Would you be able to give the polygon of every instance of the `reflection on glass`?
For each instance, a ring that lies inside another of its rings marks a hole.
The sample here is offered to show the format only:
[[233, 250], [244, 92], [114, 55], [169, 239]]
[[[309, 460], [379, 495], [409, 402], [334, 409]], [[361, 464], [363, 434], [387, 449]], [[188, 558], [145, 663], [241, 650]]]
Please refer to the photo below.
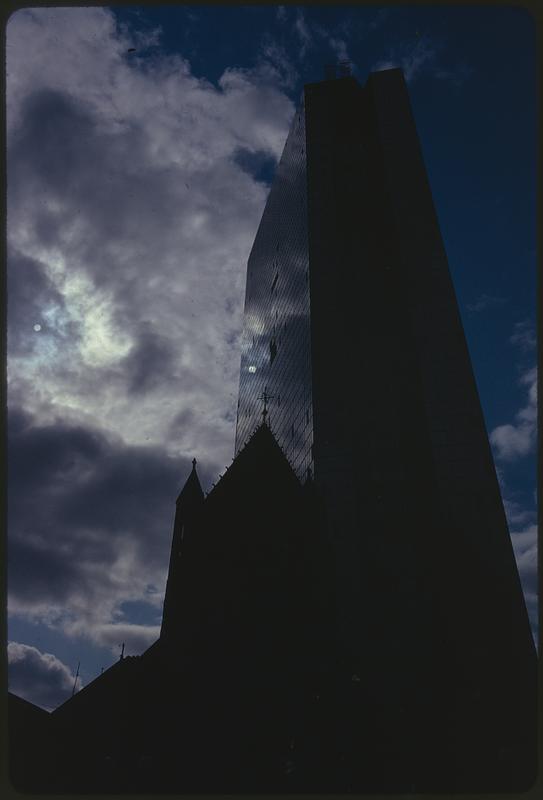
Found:
[[265, 388], [272, 399], [267, 407], [267, 422], [299, 478], [303, 481], [312, 467], [312, 413], [308, 262], [305, 141], [304, 110], [296, 115], [285, 146], [248, 262], [236, 445], [236, 454], [262, 421], [263, 404], [262, 397]]

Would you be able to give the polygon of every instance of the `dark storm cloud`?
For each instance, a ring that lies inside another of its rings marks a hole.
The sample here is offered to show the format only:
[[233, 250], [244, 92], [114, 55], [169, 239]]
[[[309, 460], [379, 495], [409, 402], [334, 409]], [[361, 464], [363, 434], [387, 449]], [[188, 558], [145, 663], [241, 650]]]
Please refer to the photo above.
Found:
[[188, 409], [185, 409], [175, 416], [170, 425], [170, 434], [174, 436], [178, 435], [179, 431], [185, 429], [190, 426], [194, 419], [194, 414], [192, 410]]
[[[175, 499], [192, 466], [188, 458], [170, 458], [156, 447], [129, 446], [106, 437], [103, 432], [60, 422], [48, 425], [36, 425], [28, 414], [16, 408], [9, 411], [8, 451], [10, 467], [8, 485], [8, 517], [10, 533], [8, 560], [10, 609], [85, 634], [107, 643], [115, 633], [114, 617], [125, 601], [161, 602], [148, 593], [149, 583], [164, 588], [170, 545]], [[139, 639], [145, 639], [145, 631], [136, 626]]]
[[[41, 89], [33, 92], [22, 104], [19, 123], [10, 140], [10, 173], [18, 177], [12, 183], [10, 202], [14, 212], [33, 198], [32, 211], [35, 235], [41, 246], [57, 244], [85, 259], [98, 285], [115, 280], [127, 291], [134, 276], [134, 262], [124, 262], [124, 269], [111, 273], [110, 247], [132, 235], [143, 241], [146, 230], [150, 235], [149, 246], [156, 248], [156, 236], [167, 236], [170, 229], [175, 197], [174, 169], [167, 171], [149, 165], [148, 142], [135, 126], [106, 124], [82, 102], [59, 90]], [[137, 162], [141, 169], [133, 168]], [[131, 302], [130, 294], [125, 301]]]
[[[91, 135], [93, 122], [91, 117], [80, 104], [62, 92], [44, 88], [35, 91], [24, 99], [21, 108], [21, 119], [14, 131], [10, 149], [10, 154], [18, 179], [14, 188], [22, 184], [22, 179], [29, 178], [33, 181], [44, 181], [52, 193], [63, 192], [78, 181], [81, 164], [96, 155]], [[88, 167], [92, 167], [92, 159]]]
[[129, 392], [137, 394], [145, 392], [159, 385], [170, 377], [175, 367], [175, 359], [176, 349], [170, 341], [153, 330], [148, 323], [141, 323], [136, 343], [129, 355], [123, 362], [123, 366], [127, 379]]
[[47, 483], [70, 480], [80, 472], [83, 465], [91, 464], [103, 456], [106, 448], [106, 441], [101, 433], [78, 427], [71, 427], [60, 424], [43, 427], [34, 427], [31, 416], [18, 408], [10, 408], [8, 415], [9, 470], [10, 484], [16, 493], [21, 492], [30, 496], [34, 493], [42, 491], [44, 475]]
[[[67, 666], [52, 654], [42, 652], [36, 648], [16, 642], [8, 642], [9, 688], [11, 692], [49, 711], [57, 707], [69, 697], [73, 689], [75, 677]], [[79, 679], [77, 689], [81, 685]]]
[[[35, 535], [33, 527], [29, 520], [20, 538], [12, 537], [8, 550], [8, 577], [11, 593], [17, 603], [21, 603], [26, 608], [32, 609], [35, 603], [41, 610], [47, 604], [58, 609], [70, 600], [71, 595], [79, 593], [80, 574], [77, 566], [68, 562], [61, 552], [56, 552], [49, 542], [47, 526], [40, 526], [41, 530], [36, 541], [32, 541]], [[61, 615], [57, 613], [52, 615], [57, 618]]]

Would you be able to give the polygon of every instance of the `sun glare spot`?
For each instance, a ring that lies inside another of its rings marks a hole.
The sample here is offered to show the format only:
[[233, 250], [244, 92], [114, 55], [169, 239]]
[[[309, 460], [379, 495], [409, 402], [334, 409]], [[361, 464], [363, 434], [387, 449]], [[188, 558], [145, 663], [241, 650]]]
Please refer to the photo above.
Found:
[[49, 276], [63, 297], [68, 318], [79, 323], [81, 338], [79, 345], [79, 352], [83, 362], [90, 366], [104, 366], [117, 362], [127, 354], [133, 344], [130, 337], [118, 329], [115, 323], [112, 299], [106, 292], [97, 289], [88, 275], [74, 264], [69, 268], [60, 254], [53, 254], [47, 260]]

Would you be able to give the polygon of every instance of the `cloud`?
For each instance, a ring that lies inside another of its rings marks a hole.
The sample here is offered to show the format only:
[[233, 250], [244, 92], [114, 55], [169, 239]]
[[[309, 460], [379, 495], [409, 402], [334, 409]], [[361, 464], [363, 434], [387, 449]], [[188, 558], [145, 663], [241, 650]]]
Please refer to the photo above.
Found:
[[[18, 10], [8, 24], [8, 188], [10, 302], [8, 307], [10, 400], [25, 407], [44, 425], [60, 417], [108, 430], [130, 444], [163, 446], [173, 455], [198, 449], [220, 468], [231, 459], [239, 366], [239, 348], [246, 263], [268, 189], [237, 157], [241, 151], [274, 166], [281, 152], [295, 106], [279, 87], [293, 81], [285, 51], [268, 43], [253, 70], [226, 69], [216, 85], [192, 75], [189, 63], [180, 56], [162, 53], [158, 31], [151, 32], [144, 41], [116, 24], [114, 15], [104, 7]], [[173, 441], [169, 436], [172, 419], [188, 408], [194, 411], [193, 425]], [[126, 55], [132, 45], [137, 57]], [[152, 55], [140, 57], [145, 47]]]
[[457, 88], [461, 86], [472, 76], [474, 72], [473, 68], [466, 64], [462, 63], [450, 69], [440, 68], [436, 69], [433, 76], [441, 80], [447, 81]]
[[[128, 601], [140, 601], [155, 608], [160, 616], [171, 542], [175, 499], [192, 466], [188, 458], [172, 458], [156, 447], [131, 446], [107, 437], [100, 430], [59, 422], [41, 426], [26, 412], [13, 408], [9, 410], [8, 447], [9, 474], [8, 491], [8, 606], [10, 613], [47, 624], [72, 636], [85, 636], [98, 644], [109, 644], [115, 636], [140, 647], [147, 646], [157, 635], [157, 625], [132, 625], [124, 619], [122, 604]], [[209, 482], [213, 474], [200, 470], [200, 474]], [[150, 583], [160, 590], [150, 593]]]
[[267, 76], [268, 79], [280, 86], [291, 90], [297, 83], [299, 79], [299, 74], [295, 67], [284, 46], [267, 35], [263, 39], [261, 46], [256, 68], [260, 76]]
[[[531, 626], [536, 644], [538, 643], [538, 623], [537, 538], [537, 497], [534, 492], [532, 508], [530, 502], [518, 502], [518, 497], [527, 497], [517, 492], [513, 497], [506, 497], [509, 490], [503, 480], [503, 472], [509, 465], [530, 454], [535, 450], [537, 431], [537, 369], [534, 367], [524, 372], [520, 378], [520, 385], [527, 388], [528, 394], [527, 403], [516, 413], [514, 423], [499, 426], [490, 433], [490, 441], [496, 458], [502, 462], [502, 466], [497, 468], [497, 472], [502, 475], [500, 482], [504, 500], [504, 505]], [[526, 328], [516, 326], [516, 333], [525, 333]]]
[[[69, 667], [52, 654], [42, 652], [34, 647], [11, 641], [8, 645], [8, 659], [9, 687], [10, 691], [28, 701], [43, 708], [49, 712], [69, 698], [73, 690], [75, 678]], [[78, 676], [76, 690], [82, 687]]]
[[[306, 16], [301, 8], [288, 9], [283, 6], [279, 6], [277, 11], [276, 18], [283, 26], [280, 34], [283, 42], [287, 35], [291, 36], [291, 47], [294, 51], [298, 60], [303, 62], [309, 50], [314, 50], [319, 47], [328, 47], [339, 61], [350, 61], [349, 52], [349, 41], [352, 37], [352, 31], [357, 18], [350, 14], [344, 15], [339, 22], [331, 27], [326, 27], [313, 20], [310, 15]], [[294, 88], [300, 79], [299, 73], [295, 68], [284, 47], [267, 35], [261, 49], [264, 56], [277, 68], [280, 84], [288, 88]], [[372, 29], [372, 22], [366, 28]], [[381, 23], [375, 22], [375, 28]]]
[[337, 56], [338, 60], [343, 61], [350, 61], [346, 41], [342, 38], [331, 36], [329, 39], [330, 46]]
[[529, 616], [536, 643], [538, 639], [538, 580], [537, 557], [537, 524], [531, 524], [525, 528], [511, 533], [511, 538], [519, 572], [523, 587]]
[[162, 51], [159, 28], [138, 34], [119, 24], [106, 7], [22, 9], [11, 16], [7, 29], [8, 228], [9, 526], [9, 614], [37, 620], [67, 635], [114, 648], [124, 640], [128, 653], [142, 651], [157, 637], [170, 548], [175, 499], [197, 455], [203, 488], [208, 488], [233, 454], [246, 262], [267, 195], [269, 177], [281, 153], [295, 107], [282, 89], [297, 78], [283, 47], [265, 39], [253, 69], [226, 69], [216, 84], [194, 75], [186, 58]]
[[299, 39], [300, 45], [299, 58], [303, 59], [308, 51], [314, 44], [312, 33], [303, 13], [302, 9], [298, 8], [294, 25], [294, 29]]
[[474, 303], [466, 304], [466, 309], [472, 313], [478, 313], [487, 309], [501, 307], [508, 301], [504, 298], [483, 293]]
[[446, 68], [438, 63], [438, 57], [444, 48], [441, 42], [424, 35], [418, 35], [413, 38], [405, 41], [389, 49], [388, 54], [373, 65], [372, 71], [379, 71], [398, 67], [402, 69], [407, 82], [411, 83], [423, 74], [429, 75], [439, 80], [446, 81], [456, 86], [460, 85], [472, 74], [472, 70], [465, 64], [457, 64], [452, 67]]
[[125, 655], [141, 654], [160, 637], [160, 625], [147, 625], [121, 622], [96, 624], [90, 629], [86, 628], [82, 621], [69, 623], [65, 628], [65, 632], [71, 636], [83, 635], [98, 645], [109, 647], [114, 655], [118, 655], [121, 645], [125, 644]]
[[254, 152], [241, 148], [235, 153], [234, 158], [236, 162], [242, 169], [250, 174], [257, 180], [264, 180], [267, 184], [271, 182], [275, 166], [275, 162], [267, 155], [260, 151]]
[[175, 351], [173, 342], [156, 331], [148, 320], [140, 324], [139, 334], [130, 352], [124, 361], [124, 366], [128, 380], [128, 390], [133, 394], [145, 393], [153, 388], [160, 388], [165, 385], [174, 368], [175, 360]]
[[514, 345], [519, 347], [521, 351], [526, 352], [535, 349], [537, 343], [536, 339], [534, 326], [531, 320], [528, 319], [515, 323], [514, 332], [509, 341]]
[[515, 415], [515, 422], [496, 427], [490, 434], [490, 440], [497, 458], [506, 462], [514, 461], [533, 452], [535, 448], [537, 429], [537, 371], [535, 367], [522, 375], [520, 381], [521, 385], [528, 387], [528, 402]]
[[374, 64], [371, 71], [379, 71], [398, 67], [402, 68], [407, 82], [411, 82], [420, 75], [423, 71], [427, 71], [435, 62], [438, 51], [435, 44], [431, 42], [427, 37], [420, 37], [390, 50], [388, 56]]
[[499, 426], [491, 432], [490, 440], [495, 449], [496, 454], [498, 458], [507, 461], [513, 461], [532, 452], [535, 445], [535, 427], [531, 424], [521, 424], [516, 425], [508, 424]]
[[504, 508], [510, 529], [512, 530], [528, 523], [535, 523], [538, 514], [533, 510], [526, 507], [511, 499], [504, 499]]
[[[47, 351], [72, 347], [79, 338], [79, 326], [67, 317], [64, 297], [47, 275], [47, 266], [10, 248], [8, 256], [10, 267], [7, 277], [8, 301], [8, 312], [11, 323], [8, 336], [8, 346], [11, 354], [21, 357], [35, 358]], [[46, 229], [46, 236], [50, 235], [50, 229]], [[34, 325], [40, 325], [39, 329], [35, 329]]]
[[[330, 28], [324, 26], [314, 21], [309, 22], [303, 18], [303, 31], [299, 31], [298, 35], [302, 42], [301, 58], [305, 57], [305, 52], [309, 47], [324, 46], [329, 48], [335, 56], [338, 61], [351, 61], [349, 54], [349, 41], [352, 37], [352, 32], [355, 19], [352, 15], [348, 15], [342, 18], [340, 22]], [[355, 66], [353, 63], [353, 71], [355, 71]]]
[[539, 598], [537, 550], [538, 546], [537, 525], [537, 511], [526, 508], [514, 501], [505, 499], [504, 504], [511, 533], [511, 539], [521, 582], [531, 627], [536, 645], [538, 644], [539, 628]]

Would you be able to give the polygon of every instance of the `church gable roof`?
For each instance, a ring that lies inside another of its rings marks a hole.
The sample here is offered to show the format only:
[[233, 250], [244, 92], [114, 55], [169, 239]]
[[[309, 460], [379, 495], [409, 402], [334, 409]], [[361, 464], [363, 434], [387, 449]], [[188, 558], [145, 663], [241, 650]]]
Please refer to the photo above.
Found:
[[206, 505], [213, 504], [227, 492], [239, 492], [247, 496], [249, 491], [257, 491], [258, 495], [273, 487], [274, 491], [286, 490], [297, 493], [302, 487], [287, 458], [277, 442], [273, 433], [267, 424], [263, 423], [257, 428], [206, 498]]

